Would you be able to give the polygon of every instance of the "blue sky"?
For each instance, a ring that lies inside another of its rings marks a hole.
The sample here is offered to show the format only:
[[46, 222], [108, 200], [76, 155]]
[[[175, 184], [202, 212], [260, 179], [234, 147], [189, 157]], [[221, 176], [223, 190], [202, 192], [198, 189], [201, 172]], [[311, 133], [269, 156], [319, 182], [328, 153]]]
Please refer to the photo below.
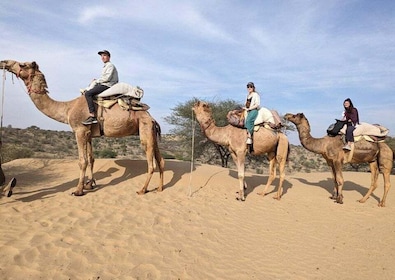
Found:
[[[96, 52], [107, 48], [112, 54], [111, 60], [117, 67], [121, 81], [140, 86], [145, 90], [143, 101], [151, 107], [150, 112], [161, 124], [163, 133], [167, 133], [171, 127], [162, 119], [170, 114], [175, 106], [194, 97], [210, 101], [230, 99], [243, 103], [246, 98], [246, 83], [252, 80], [261, 96], [262, 106], [276, 110], [281, 114], [304, 112], [310, 122], [313, 136], [318, 137], [325, 135], [327, 127], [341, 115], [343, 100], [350, 97], [359, 111], [361, 122], [379, 123], [389, 128], [391, 137], [395, 135], [395, 1], [302, 0], [242, 1], [118, 1], [49, 1], [0, 1], [0, 59], [11, 59], [19, 61], [36, 61], [46, 77], [51, 98], [60, 101], [66, 101], [75, 98], [91, 79], [100, 75], [102, 63]], [[35, 107], [19, 81], [7, 74], [4, 90], [3, 111], [3, 125], [24, 128], [35, 125], [43, 129], [69, 130], [69, 126], [57, 122], [45, 116]], [[292, 144], [300, 144], [295, 132], [289, 135]]]

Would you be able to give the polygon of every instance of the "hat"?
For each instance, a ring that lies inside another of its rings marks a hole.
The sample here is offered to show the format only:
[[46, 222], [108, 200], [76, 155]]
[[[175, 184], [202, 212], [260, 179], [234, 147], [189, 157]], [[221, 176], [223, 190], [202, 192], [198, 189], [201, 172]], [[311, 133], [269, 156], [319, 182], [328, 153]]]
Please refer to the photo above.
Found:
[[98, 54], [100, 55], [104, 54], [109, 56], [110, 57], [111, 56], [109, 51], [107, 50], [102, 50], [104, 51], [99, 51]]
[[247, 85], [247, 87], [250, 86], [255, 88], [254, 83], [253, 82], [249, 82]]

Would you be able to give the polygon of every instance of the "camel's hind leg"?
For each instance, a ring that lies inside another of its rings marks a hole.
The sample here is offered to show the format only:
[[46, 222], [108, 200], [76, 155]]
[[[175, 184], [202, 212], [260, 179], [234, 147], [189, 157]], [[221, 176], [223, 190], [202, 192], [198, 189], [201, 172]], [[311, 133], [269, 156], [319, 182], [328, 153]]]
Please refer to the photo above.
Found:
[[380, 207], [385, 207], [385, 204], [388, 193], [391, 186], [390, 181], [390, 170], [385, 170], [387, 171], [383, 171], [384, 185], [384, 193], [382, 198], [378, 205]]
[[375, 161], [368, 164], [370, 165], [371, 177], [371, 183], [370, 187], [368, 191], [362, 199], [358, 200], [361, 203], [367, 202], [366, 201], [375, 190], [377, 188], [377, 184], [379, 173], [377, 161]]
[[280, 134], [278, 148], [277, 147], [276, 162], [278, 163], [279, 167], [279, 184], [277, 193], [275, 197], [273, 198], [280, 200], [282, 196], [283, 192], [283, 184], [285, 177], [285, 168], [289, 153], [289, 144], [288, 140], [284, 134]]
[[158, 145], [156, 143], [155, 151], [155, 155], [156, 163], [157, 163], [160, 175], [160, 179], [158, 189], [157, 189], [159, 192], [163, 190], [164, 178], [164, 170], [165, 162], [163, 158], [160, 153]]
[[380, 151], [379, 156], [380, 170], [383, 174], [384, 182], [384, 193], [382, 198], [379, 204], [377, 205], [380, 207], [385, 207], [386, 198], [388, 194], [389, 190], [391, 186], [390, 179], [390, 175], [393, 167], [394, 157], [394, 152], [384, 143], [379, 143]]
[[137, 191], [138, 194], [141, 195], [147, 192], [147, 188], [154, 172], [154, 157], [156, 159], [160, 173], [160, 183], [158, 188], [158, 192], [163, 190], [163, 180], [164, 164], [164, 160], [160, 154], [157, 141], [158, 141], [158, 134], [160, 133], [160, 129], [155, 121], [151, 121], [150, 126], [143, 122], [140, 125], [140, 129], [139, 131], [141, 144], [144, 148], [146, 155], [147, 163], [148, 167], [146, 180], [141, 190]]
[[268, 180], [265, 186], [263, 191], [256, 194], [264, 196], [267, 194], [269, 188], [274, 180], [276, 176], [276, 157], [274, 152], [268, 154], [269, 164], [269, 169]]

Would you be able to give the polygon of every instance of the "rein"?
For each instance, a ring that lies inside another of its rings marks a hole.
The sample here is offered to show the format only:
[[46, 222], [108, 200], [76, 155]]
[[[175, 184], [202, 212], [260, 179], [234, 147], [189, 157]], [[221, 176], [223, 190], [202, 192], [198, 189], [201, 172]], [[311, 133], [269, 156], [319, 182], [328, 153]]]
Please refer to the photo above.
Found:
[[211, 117], [205, 124], [206, 124], [208, 125], [204, 128], [202, 123], [201, 127], [204, 132], [205, 131], [214, 123], [214, 121]]

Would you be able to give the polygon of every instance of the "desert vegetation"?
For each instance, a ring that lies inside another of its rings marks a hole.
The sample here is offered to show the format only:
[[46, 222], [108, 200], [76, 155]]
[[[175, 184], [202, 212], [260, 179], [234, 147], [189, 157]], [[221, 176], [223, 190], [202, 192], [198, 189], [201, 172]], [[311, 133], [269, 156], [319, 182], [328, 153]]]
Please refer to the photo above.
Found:
[[[76, 141], [73, 132], [69, 131], [65, 131], [43, 130], [36, 126], [32, 126], [24, 129], [7, 126], [2, 129], [2, 164], [20, 158], [34, 158], [77, 159]], [[139, 136], [129, 136], [122, 138], [105, 138], [107, 137], [95, 138], [93, 141], [95, 158], [110, 158], [145, 159], [145, 155], [140, 145]], [[308, 151], [299, 145], [291, 145], [291, 151], [289, 161], [286, 168], [286, 172], [314, 172], [329, 171], [328, 166], [321, 156]], [[174, 134], [164, 134], [159, 144], [162, 155], [166, 159], [174, 159], [184, 161], [191, 161], [191, 138], [188, 139]], [[218, 147], [211, 143], [204, 143], [204, 147], [200, 147], [199, 142], [195, 143], [195, 149], [202, 149], [202, 151], [195, 154], [194, 162], [222, 166], [222, 161], [221, 156], [218, 152]], [[265, 174], [268, 170], [268, 161], [265, 156], [254, 156], [248, 155], [246, 163], [247, 170], [260, 174]], [[349, 170], [367, 172], [370, 168], [365, 164], [357, 165], [346, 165], [344, 170]], [[395, 148], [395, 138], [388, 137], [387, 142], [394, 151]], [[229, 158], [228, 167], [233, 168], [235, 167], [231, 158]]]

